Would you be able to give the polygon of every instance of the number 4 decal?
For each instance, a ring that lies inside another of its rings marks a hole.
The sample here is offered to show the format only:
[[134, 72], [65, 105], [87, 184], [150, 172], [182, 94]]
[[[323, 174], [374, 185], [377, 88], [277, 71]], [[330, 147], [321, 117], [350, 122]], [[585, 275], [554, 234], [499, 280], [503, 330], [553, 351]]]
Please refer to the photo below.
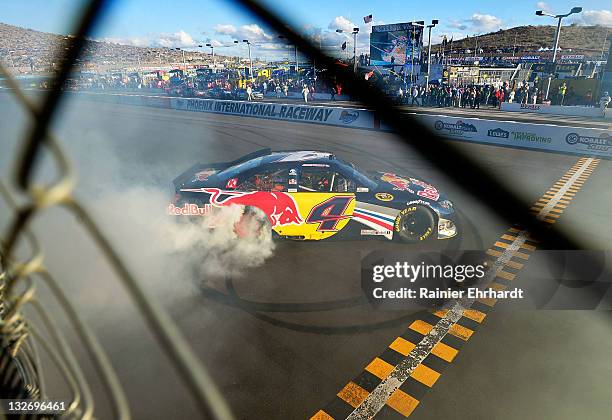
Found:
[[354, 198], [353, 196], [336, 196], [338, 197], [333, 197], [319, 204], [312, 208], [306, 220], [306, 223], [320, 223], [316, 231], [336, 231], [338, 222], [343, 219], [351, 217], [348, 215], [344, 214], [349, 205]]

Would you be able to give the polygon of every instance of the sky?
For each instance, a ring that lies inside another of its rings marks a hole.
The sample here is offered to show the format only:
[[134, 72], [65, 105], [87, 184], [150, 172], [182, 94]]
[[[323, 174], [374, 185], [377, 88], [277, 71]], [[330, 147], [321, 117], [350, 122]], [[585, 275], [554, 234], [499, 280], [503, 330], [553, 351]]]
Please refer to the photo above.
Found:
[[[602, 25], [612, 28], [612, 0], [579, 0], [575, 1], [557, 0], [546, 2], [523, 0], [504, 1], [494, 0], [463, 1], [457, 0], [438, 0], [434, 2], [407, 0], [368, 1], [364, 0], [294, 0], [290, 1], [260, 0], [286, 19], [293, 28], [313, 37], [330, 54], [339, 54], [341, 45], [345, 40], [352, 51], [352, 35], [335, 33], [335, 29], [351, 30], [356, 26], [360, 27], [357, 43], [358, 53], [367, 52], [371, 25], [436, 19], [440, 22], [432, 33], [432, 42], [437, 43], [443, 35], [457, 39], [521, 25], [557, 24], [553, 18], [535, 16], [535, 10], [541, 9], [554, 14], [567, 12], [574, 6], [583, 6], [583, 12], [565, 19], [563, 24]], [[284, 43], [257, 18], [249, 14], [236, 2], [221, 0], [182, 0], [178, 2], [151, 0], [112, 0], [109, 4], [92, 38], [139, 46], [180, 47], [191, 49], [209, 43], [215, 46], [217, 54], [246, 55], [245, 44], [234, 45], [233, 40], [249, 39], [252, 43], [253, 56], [265, 58], [283, 58], [291, 55], [294, 49]], [[66, 34], [72, 32], [72, 22], [86, 2], [82, 0], [28, 0], [4, 5], [1, 22], [47, 32]], [[373, 14], [373, 23], [365, 24], [362, 17]]]

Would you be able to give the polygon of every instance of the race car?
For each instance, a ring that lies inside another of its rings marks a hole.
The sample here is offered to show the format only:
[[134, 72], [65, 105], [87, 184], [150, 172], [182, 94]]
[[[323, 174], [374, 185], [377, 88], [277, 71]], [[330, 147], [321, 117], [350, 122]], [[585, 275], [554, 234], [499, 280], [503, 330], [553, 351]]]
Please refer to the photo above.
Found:
[[264, 213], [269, 227], [278, 237], [297, 240], [321, 240], [329, 238], [381, 237], [412, 243], [433, 239], [448, 239], [457, 235], [456, 214], [451, 201], [433, 185], [417, 179], [384, 171], [367, 174], [359, 170], [352, 164], [338, 158], [332, 153], [317, 151], [274, 151], [263, 149], [232, 162], [205, 164], [197, 163], [173, 180], [175, 196], [168, 213], [176, 215], [207, 215], [222, 207], [233, 205], [244, 206], [246, 212], [253, 208]]

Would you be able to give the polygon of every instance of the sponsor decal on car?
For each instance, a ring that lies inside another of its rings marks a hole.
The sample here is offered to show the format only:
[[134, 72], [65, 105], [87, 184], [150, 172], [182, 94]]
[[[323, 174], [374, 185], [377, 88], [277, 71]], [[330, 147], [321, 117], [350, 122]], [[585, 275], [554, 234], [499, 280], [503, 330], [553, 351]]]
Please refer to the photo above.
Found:
[[391, 173], [384, 173], [381, 177], [381, 181], [387, 182], [395, 187], [394, 189], [406, 191], [413, 193], [413, 191], [409, 188], [410, 182], [407, 178], [400, 177], [395, 174]]
[[568, 144], [573, 145], [580, 143], [586, 145], [588, 149], [594, 150], [598, 150], [607, 151], [612, 145], [612, 137], [607, 133], [602, 133], [599, 137], [589, 136], [581, 136], [576, 133], [571, 133], [566, 136], [565, 140]]
[[218, 170], [212, 169], [206, 169], [204, 170], [199, 172], [194, 175], [194, 182], [197, 181], [206, 181], [210, 176], [214, 175], [217, 171]]
[[394, 197], [392, 194], [386, 193], [376, 193], [375, 196], [376, 199], [387, 202], [388, 201], [392, 201]]
[[387, 230], [382, 231], [371, 229], [363, 229], [359, 231], [362, 236], [370, 235], [373, 236], [384, 236], [391, 235], [393, 231]]
[[297, 185], [297, 180], [292, 178], [291, 178], [288, 180], [288, 184], [293, 185]]
[[237, 188], [237, 183], [238, 179], [236, 178], [231, 178], [233, 179], [229, 179], [226, 185], [226, 188], [230, 189], [234, 189]]
[[416, 179], [410, 178], [411, 182], [416, 185], [420, 186], [424, 189], [417, 191], [417, 195], [426, 198], [437, 201], [439, 197], [439, 193], [437, 189], [433, 186], [422, 181]]
[[182, 207], [178, 207], [171, 203], [168, 207], [168, 214], [178, 216], [205, 216], [211, 213], [212, 207], [210, 204], [205, 204], [201, 207], [196, 204], [192, 203], [185, 203]]
[[369, 188], [365, 187], [357, 187], [356, 190], [356, 192], [360, 193], [361, 192], [369, 192]]
[[495, 128], [497, 129], [489, 129], [487, 133], [487, 136], [491, 137], [502, 138], [509, 138], [510, 133], [507, 131], [500, 128]]
[[197, 192], [210, 194], [209, 203], [216, 207], [223, 207], [231, 205], [237, 205], [255, 207], [264, 212], [273, 227], [292, 224], [299, 225], [304, 222], [299, 213], [297, 204], [291, 195], [283, 192], [271, 192], [259, 191], [247, 192], [225, 191], [215, 188], [201, 188], [197, 189], [183, 189], [180, 191], [191, 192]]
[[297, 170], [294, 168], [293, 168], [289, 170], [289, 176], [297, 176]]

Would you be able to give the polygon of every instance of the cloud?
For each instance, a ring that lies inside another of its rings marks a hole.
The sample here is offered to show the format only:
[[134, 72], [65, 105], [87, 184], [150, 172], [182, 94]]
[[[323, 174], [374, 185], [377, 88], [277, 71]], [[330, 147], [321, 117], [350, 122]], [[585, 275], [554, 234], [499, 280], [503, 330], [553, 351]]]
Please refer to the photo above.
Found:
[[545, 12], [546, 13], [551, 13], [551, 9], [549, 5], [545, 2], [541, 1], [536, 3], [536, 8]]
[[129, 45], [140, 47], [161, 47], [165, 48], [184, 47], [192, 47], [198, 45], [190, 34], [183, 30], [179, 30], [178, 32], [172, 33], [149, 34], [141, 37], [123, 38], [108, 37], [100, 39], [101, 41], [114, 43], [118, 44]]
[[348, 19], [343, 16], [336, 16], [328, 25], [328, 29], [333, 30], [340, 29], [344, 31], [351, 32], [352, 32], [353, 28], [357, 27], [357, 25]]
[[495, 30], [500, 29], [502, 24], [502, 20], [495, 16], [487, 14], [483, 14], [475, 13], [467, 21], [471, 23], [472, 28], [477, 31], [487, 32]]
[[589, 11], [584, 11], [575, 18], [576, 22], [583, 25], [596, 25], [608, 27], [612, 27], [612, 11], [608, 10], [587, 10]]
[[450, 27], [456, 29], [458, 29], [462, 31], [467, 29], [468, 27], [468, 25], [464, 22], [466, 21], [452, 20], [451, 21], [448, 25]]
[[214, 47], [220, 47], [224, 45], [224, 43], [218, 40], [214, 39], [209, 39], [205, 42], [208, 43], [209, 43]]
[[216, 34], [225, 35], [231, 35], [236, 33], [237, 31], [236, 27], [230, 24], [219, 24], [214, 26], [214, 30]]
[[154, 41], [153, 46], [172, 48], [173, 47], [192, 47], [198, 45], [191, 35], [184, 31], [180, 30], [181, 31], [170, 34], [160, 34], [156, 40]]
[[219, 24], [214, 27], [215, 33], [218, 35], [232, 36], [231, 37], [240, 41], [247, 38], [251, 43], [264, 42], [271, 42], [275, 37], [265, 32], [263, 28], [256, 24], [251, 24], [243, 25], [237, 28], [230, 24]]

